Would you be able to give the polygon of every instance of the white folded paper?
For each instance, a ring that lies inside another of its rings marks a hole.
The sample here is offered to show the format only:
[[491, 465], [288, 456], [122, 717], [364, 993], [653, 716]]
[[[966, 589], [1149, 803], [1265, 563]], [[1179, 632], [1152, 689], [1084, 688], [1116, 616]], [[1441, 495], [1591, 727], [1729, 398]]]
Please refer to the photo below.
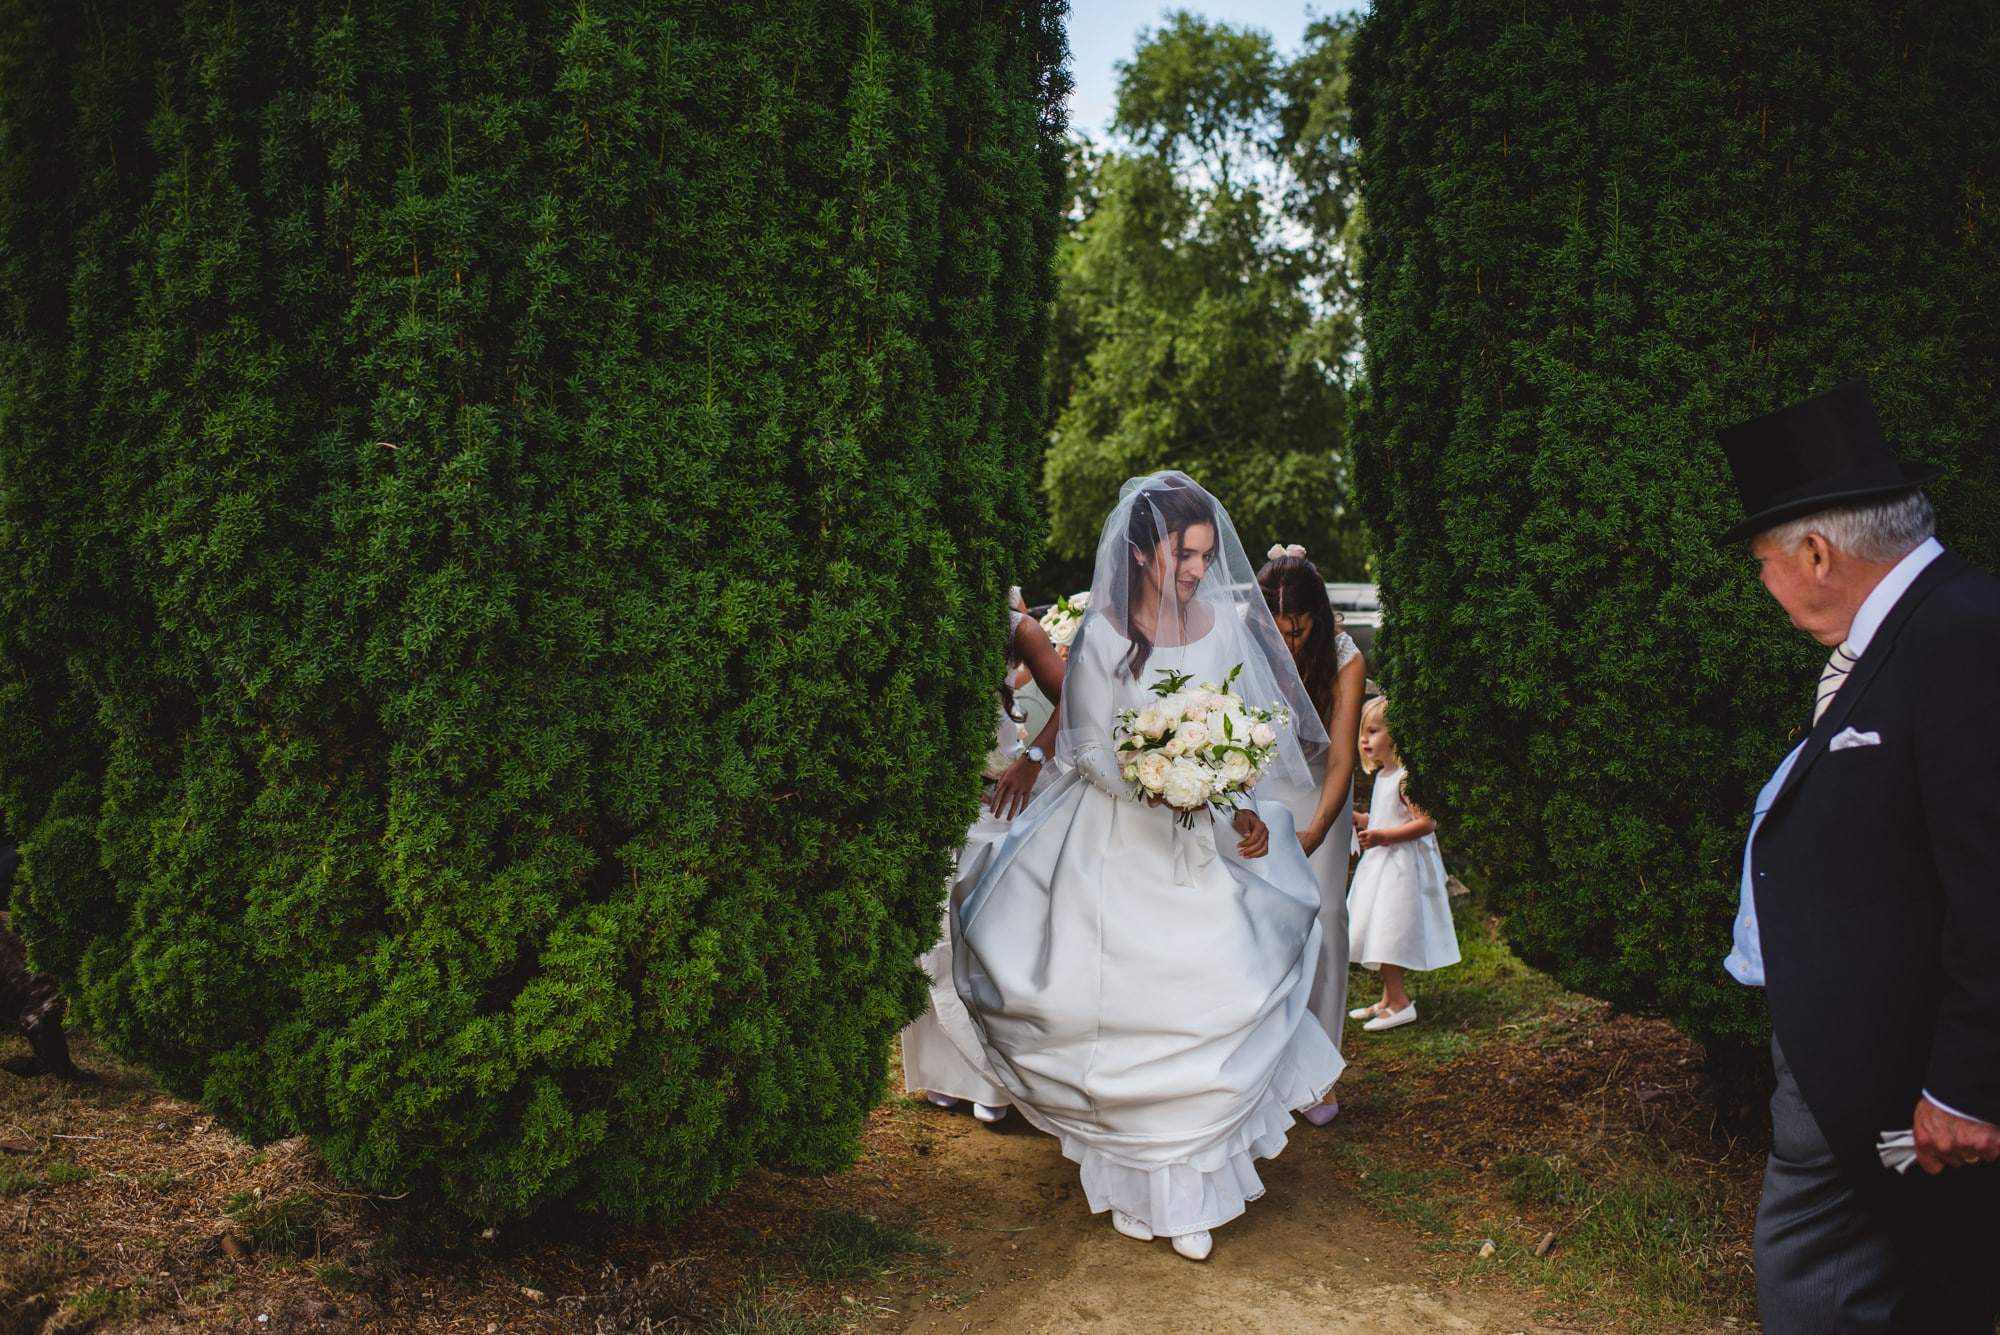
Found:
[[1900, 1174], [1906, 1174], [1911, 1165], [1917, 1161], [1912, 1130], [1884, 1131], [1878, 1140], [1878, 1154], [1884, 1166]]

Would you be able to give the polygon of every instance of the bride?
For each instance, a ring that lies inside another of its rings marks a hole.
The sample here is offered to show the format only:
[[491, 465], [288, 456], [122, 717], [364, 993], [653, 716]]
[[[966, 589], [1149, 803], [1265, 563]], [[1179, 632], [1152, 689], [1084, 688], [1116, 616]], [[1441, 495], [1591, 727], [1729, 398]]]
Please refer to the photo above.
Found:
[[1102, 534], [1089, 609], [1071, 650], [1062, 698], [1057, 755], [1073, 765], [1020, 816], [957, 911], [956, 986], [985, 1045], [984, 1057], [1025, 1118], [1060, 1138], [1064, 1154], [1077, 1163], [1092, 1212], [1110, 1211], [1117, 1231], [1141, 1240], [1167, 1235], [1180, 1255], [1200, 1261], [1211, 1251], [1210, 1230], [1237, 1217], [1263, 1190], [1252, 1161], [1282, 1151], [1293, 1111], [1314, 1107], [1338, 1078], [1343, 1059], [1307, 1007], [1319, 945], [1319, 890], [1285, 807], [1271, 800], [1226, 819], [1200, 807], [1187, 827], [1174, 809], [1135, 799], [1111, 750], [1118, 711], [1144, 705], [1163, 670], [1221, 683], [1241, 663], [1234, 689], [1252, 706], [1285, 705], [1293, 717], [1272, 776], [1309, 782], [1307, 754], [1327, 741], [1227, 515], [1215, 499], [1182, 473], [1166, 472], [1127, 482]]

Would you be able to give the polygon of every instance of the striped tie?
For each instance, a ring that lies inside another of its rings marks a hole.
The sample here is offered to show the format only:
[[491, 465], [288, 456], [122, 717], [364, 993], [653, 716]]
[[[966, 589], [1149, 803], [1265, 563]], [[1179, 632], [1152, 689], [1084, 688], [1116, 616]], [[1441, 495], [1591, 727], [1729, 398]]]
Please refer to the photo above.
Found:
[[1813, 721], [1815, 726], [1828, 708], [1850, 671], [1858, 660], [1844, 642], [1834, 650], [1817, 684]]

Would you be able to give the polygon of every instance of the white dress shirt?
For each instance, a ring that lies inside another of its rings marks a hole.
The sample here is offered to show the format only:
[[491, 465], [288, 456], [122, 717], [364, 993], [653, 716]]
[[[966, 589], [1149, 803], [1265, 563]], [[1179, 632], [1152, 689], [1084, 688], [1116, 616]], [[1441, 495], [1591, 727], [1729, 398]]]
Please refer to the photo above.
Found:
[[[1756, 835], [1775, 798], [1783, 788], [1806, 742], [1802, 741], [1782, 761], [1757, 796], [1743, 860], [1739, 891], [1739, 911], [1733, 928], [1733, 947], [1724, 962], [1726, 970], [1739, 982], [1749, 986], [1764, 986], [1765, 978], [1753, 890], [1753, 852]], [[1920, 574], [1945, 550], [1933, 537], [1906, 554], [1876, 586], [1860, 606], [1843, 644], [1857, 660], [1864, 655], [1883, 621]], [[1945, 1112], [1970, 1120], [1980, 1121], [1947, 1106], [1925, 1091], [1924, 1098]]]

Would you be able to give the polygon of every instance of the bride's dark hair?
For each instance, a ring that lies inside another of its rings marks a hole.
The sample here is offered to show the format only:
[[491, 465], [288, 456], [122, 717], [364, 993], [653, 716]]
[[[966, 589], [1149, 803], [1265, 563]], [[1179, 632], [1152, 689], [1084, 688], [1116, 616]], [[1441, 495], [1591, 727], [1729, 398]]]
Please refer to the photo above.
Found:
[[[1142, 673], [1154, 647], [1150, 638], [1140, 630], [1132, 613], [1134, 603], [1146, 582], [1139, 554], [1153, 555], [1163, 539], [1182, 533], [1195, 524], [1216, 524], [1214, 509], [1206, 493], [1190, 483], [1169, 480], [1145, 489], [1132, 499], [1126, 529], [1126, 625], [1123, 630], [1131, 645], [1123, 665], [1126, 676], [1135, 682]], [[1163, 615], [1168, 589], [1163, 574], [1160, 595]]]

